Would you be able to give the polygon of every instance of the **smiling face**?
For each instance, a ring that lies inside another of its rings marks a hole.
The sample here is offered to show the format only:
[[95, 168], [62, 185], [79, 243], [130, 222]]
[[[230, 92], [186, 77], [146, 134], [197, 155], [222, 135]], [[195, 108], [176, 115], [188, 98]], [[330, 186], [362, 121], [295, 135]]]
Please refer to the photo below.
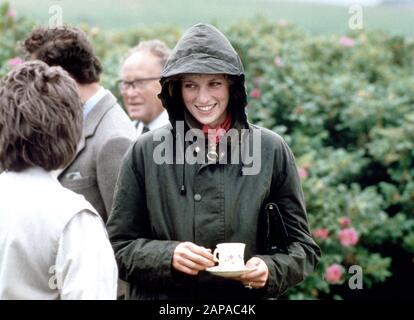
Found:
[[229, 82], [226, 76], [222, 74], [189, 74], [183, 76], [181, 83], [181, 90], [184, 103], [186, 108], [197, 121], [203, 125], [207, 125], [212, 128], [215, 128], [223, 122], [226, 118], [229, 99]]
[[[151, 80], [147, 81], [142, 81], [139, 87], [133, 88], [131, 86], [121, 92], [124, 102], [126, 108], [130, 117], [136, 120], [142, 121], [146, 124], [150, 123], [153, 120], [164, 110], [162, 104], [157, 95], [161, 91], [161, 87], [158, 80]], [[143, 79], [160, 77], [162, 68], [159, 59], [149, 52], [143, 51], [139, 51], [130, 56], [125, 62], [122, 67], [120, 76], [122, 81], [132, 82], [138, 79]]]

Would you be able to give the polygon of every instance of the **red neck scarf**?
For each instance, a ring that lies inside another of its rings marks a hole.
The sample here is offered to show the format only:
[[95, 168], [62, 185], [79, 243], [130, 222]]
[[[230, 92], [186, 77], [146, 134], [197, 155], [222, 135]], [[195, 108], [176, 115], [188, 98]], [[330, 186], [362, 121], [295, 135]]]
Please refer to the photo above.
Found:
[[[224, 136], [229, 129], [230, 129], [232, 121], [230, 114], [231, 113], [228, 113], [226, 119], [219, 125], [215, 128], [212, 128], [207, 125], [203, 125], [202, 129], [204, 133], [208, 138], [210, 143], [218, 144], [218, 143], [223, 135]], [[213, 131], [209, 134], [209, 129]]]

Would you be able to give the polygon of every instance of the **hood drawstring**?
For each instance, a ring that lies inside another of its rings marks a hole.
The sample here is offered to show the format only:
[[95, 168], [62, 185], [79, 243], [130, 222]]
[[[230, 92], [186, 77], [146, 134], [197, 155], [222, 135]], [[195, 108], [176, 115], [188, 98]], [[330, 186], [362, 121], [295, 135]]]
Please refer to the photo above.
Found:
[[183, 195], [185, 195], [186, 194], [185, 179], [186, 163], [185, 152], [184, 144], [185, 146], [185, 137], [183, 136], [181, 140], [179, 136], [179, 139], [177, 140], [181, 141], [181, 145], [184, 159], [182, 175], [182, 182], [180, 190], [180, 194]]
[[182, 184], [180, 190], [180, 194], [183, 195], [187, 194], [186, 193], [185, 182], [185, 177], [186, 165], [184, 161], [183, 167], [182, 182]]
[[240, 172], [240, 176], [243, 176], [243, 169], [244, 165], [242, 157], [242, 149], [241, 151], [242, 145], [241, 140], [242, 138], [240, 133], [239, 144], [239, 160], [241, 165]]

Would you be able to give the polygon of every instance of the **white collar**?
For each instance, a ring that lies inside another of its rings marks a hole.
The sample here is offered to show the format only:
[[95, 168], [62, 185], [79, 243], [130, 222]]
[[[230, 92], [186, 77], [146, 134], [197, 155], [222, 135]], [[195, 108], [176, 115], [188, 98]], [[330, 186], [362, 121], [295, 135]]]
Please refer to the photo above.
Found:
[[87, 115], [93, 108], [106, 94], [107, 93], [105, 89], [101, 86], [100, 87], [96, 93], [86, 101], [84, 105], [83, 110], [84, 119], [85, 119]]
[[[159, 114], [154, 120], [150, 122], [147, 126], [150, 129], [148, 130], [153, 130], [161, 127], [169, 123], [169, 119], [168, 112], [165, 110]], [[143, 130], [144, 126], [144, 124], [141, 120], [138, 124], [137, 129], [138, 133], [141, 134]]]

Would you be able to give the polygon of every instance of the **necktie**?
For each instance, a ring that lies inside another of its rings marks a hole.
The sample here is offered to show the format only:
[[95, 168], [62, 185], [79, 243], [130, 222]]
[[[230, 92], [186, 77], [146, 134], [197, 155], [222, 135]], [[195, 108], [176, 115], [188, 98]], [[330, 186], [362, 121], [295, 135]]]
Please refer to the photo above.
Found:
[[150, 131], [148, 127], [146, 126], [144, 126], [143, 129], [142, 133], [146, 133], [146, 132]]

